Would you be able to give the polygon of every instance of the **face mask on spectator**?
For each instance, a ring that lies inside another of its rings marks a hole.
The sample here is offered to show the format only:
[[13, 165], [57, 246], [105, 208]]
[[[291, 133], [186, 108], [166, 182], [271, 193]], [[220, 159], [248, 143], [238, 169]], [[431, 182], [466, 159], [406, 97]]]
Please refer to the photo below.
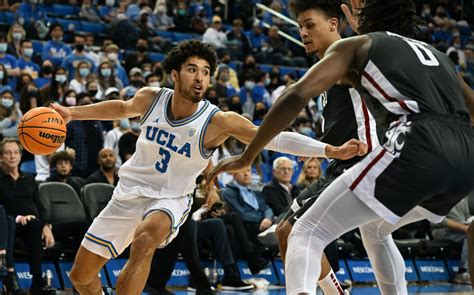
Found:
[[101, 69], [101, 75], [106, 78], [110, 77], [111, 75], [111, 69], [109, 68], [105, 68]]
[[271, 83], [271, 79], [268, 77], [267, 77], [264, 82], [264, 85], [267, 86]]
[[40, 95], [38, 95], [38, 91], [36, 90], [32, 90], [27, 92], [27, 97], [32, 98], [36, 98]]
[[267, 112], [267, 110], [265, 109], [257, 109], [259, 110], [255, 110], [254, 117], [256, 118], [260, 118], [260, 119], [264, 117]]
[[[2, 80], [3, 80], [4, 76], [4, 72], [2, 71], [0, 71], [0, 80]], [[0, 82], [1, 82], [2, 81], [0, 81]]]
[[31, 58], [33, 54], [33, 48], [25, 48], [24, 51], [24, 55], [29, 58]]
[[140, 45], [138, 47], [137, 45], [137, 50], [142, 53], [146, 52], [147, 48], [146, 46]]
[[20, 41], [22, 39], [22, 35], [24, 35], [20, 32], [13, 32], [12, 34], [12, 38], [16, 41]]
[[136, 132], [140, 132], [141, 130], [141, 126], [140, 126], [139, 122], [133, 121], [135, 122], [131, 122], [130, 125], [131, 129]]
[[131, 81], [131, 83], [134, 87], [138, 88], [141, 87], [142, 83], [142, 81], [138, 80], [134, 80], [136, 81]]
[[88, 90], [88, 94], [92, 97], [95, 97], [96, 93], [97, 95], [98, 90], [96, 89], [90, 89], [92, 90]]
[[47, 65], [47, 66], [42, 67], [42, 72], [47, 75], [51, 74], [53, 70], [52, 66]]
[[65, 98], [66, 105], [71, 106], [75, 106], [77, 104], [77, 100], [76, 97], [70, 96]]
[[66, 76], [67, 75], [60, 74], [58, 75], [56, 75], [55, 78], [56, 81], [61, 84], [65, 83], [67, 79]]
[[13, 100], [8, 98], [2, 98], [1, 101], [3, 107], [4, 105], [4, 107], [9, 109], [10, 108], [13, 106]]
[[115, 0], [106, 0], [105, 2], [107, 6], [114, 6], [115, 2]]
[[143, 77], [147, 77], [150, 73], [151, 75], [151, 71], [144, 71], [143, 73]]
[[299, 133], [305, 135], [309, 137], [313, 137], [313, 133], [314, 133], [312, 129], [313, 128], [307, 127], [302, 127], [300, 128], [299, 129]]
[[154, 87], [160, 87], [160, 82], [156, 81], [157, 82], [153, 82], [149, 83], [149, 86]]
[[118, 54], [113, 52], [108, 54], [107, 53], [107, 58], [112, 61], [117, 61], [118, 57]]
[[255, 86], [255, 82], [253, 81], [246, 81], [245, 84], [246, 89], [250, 90], [254, 90], [253, 89]]
[[76, 51], [79, 51], [80, 52], [84, 50], [84, 44], [76, 44], [75, 47]]
[[37, 0], [30, 0], [29, 3], [31, 4], [35, 4], [39, 1]]
[[179, 9], [178, 11], [178, 15], [182, 16], [186, 15], [186, 10], [184, 9]]
[[120, 119], [119, 123], [119, 127], [122, 129], [126, 129], [130, 128], [130, 122], [128, 118], [123, 118], [125, 119]]
[[8, 47], [7, 43], [0, 43], [0, 53], [5, 53], [7, 51], [7, 47]]
[[90, 72], [88, 68], [80, 68], [79, 71], [80, 76], [82, 77], [86, 77], [88, 76]]

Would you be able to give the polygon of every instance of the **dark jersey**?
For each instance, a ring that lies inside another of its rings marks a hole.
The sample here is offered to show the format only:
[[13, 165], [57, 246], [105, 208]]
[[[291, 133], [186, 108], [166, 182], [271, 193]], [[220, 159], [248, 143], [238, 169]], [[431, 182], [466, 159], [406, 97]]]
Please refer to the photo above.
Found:
[[425, 43], [388, 32], [367, 33], [372, 41], [366, 64], [361, 76], [361, 84], [358, 89], [362, 95], [366, 94], [382, 105], [390, 113], [397, 116], [411, 115], [418, 113], [427, 113], [445, 115], [453, 115], [469, 120], [469, 115], [463, 97], [462, 91], [457, 79], [457, 75], [454, 65], [448, 57], [431, 46]]
[[323, 134], [320, 140], [323, 142], [338, 146], [353, 138], [366, 142], [369, 146], [369, 151], [375, 146], [379, 145], [376, 129], [375, 119], [369, 111], [364, 100], [355, 89], [345, 85], [335, 85], [321, 95], [323, 108], [322, 119], [322, 128]]

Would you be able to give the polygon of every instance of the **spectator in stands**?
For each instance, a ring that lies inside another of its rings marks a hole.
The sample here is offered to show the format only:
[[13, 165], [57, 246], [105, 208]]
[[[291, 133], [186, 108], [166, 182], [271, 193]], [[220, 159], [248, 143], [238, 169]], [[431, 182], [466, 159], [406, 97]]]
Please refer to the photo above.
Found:
[[436, 25], [436, 26], [440, 27], [444, 29], [448, 29], [456, 25], [456, 21], [451, 19], [446, 16], [446, 9], [441, 5], [439, 5], [436, 10], [436, 14], [433, 18], [433, 20]]
[[265, 201], [263, 193], [249, 188], [252, 179], [250, 166], [240, 172], [236, 172], [232, 175], [235, 177], [233, 182], [223, 189], [221, 195], [232, 211], [239, 213], [243, 220], [249, 238], [255, 247], [262, 247], [261, 243], [258, 240], [257, 235], [271, 226], [273, 222], [274, 215], [272, 210]]
[[[105, 55], [109, 63], [109, 65], [113, 68], [115, 75], [120, 81], [122, 85], [112, 85], [108, 87], [116, 87], [120, 89], [129, 84], [128, 82], [127, 73], [123, 67], [121, 66], [118, 55], [119, 49], [117, 45], [113, 44], [110, 44], [105, 47]], [[101, 66], [103, 63], [102, 61]]]
[[139, 120], [139, 116], [135, 118], [130, 118], [130, 131], [126, 132], [120, 137], [118, 145], [119, 151], [119, 155], [123, 164], [132, 156], [136, 149], [136, 142], [140, 134], [141, 128]]
[[95, 97], [102, 100], [104, 98], [105, 92], [108, 88], [113, 87], [118, 88], [119, 90], [123, 88], [123, 85], [121, 81], [115, 74], [115, 70], [109, 61], [104, 61], [99, 65], [98, 74], [98, 91]]
[[128, 73], [132, 68], [136, 67], [140, 68], [143, 64], [148, 63], [152, 63], [152, 61], [149, 56], [147, 52], [148, 50], [149, 52], [149, 43], [147, 39], [145, 38], [139, 38], [136, 44], [137, 53], [136, 51], [126, 55], [124, 67]]
[[35, 79], [39, 77], [40, 72], [40, 68], [32, 59], [34, 52], [33, 46], [31, 41], [26, 39], [21, 41], [20, 57], [19, 58], [18, 63], [21, 73], [26, 73], [30, 74], [33, 79]]
[[293, 175], [293, 161], [286, 157], [279, 157], [273, 161], [273, 176], [272, 181], [264, 185], [262, 192], [266, 202], [276, 216], [286, 212], [286, 211], [291, 204], [294, 198], [299, 194], [300, 190], [295, 186], [290, 183]]
[[7, 38], [8, 42], [8, 48], [7, 53], [13, 56], [18, 59], [20, 56], [21, 41], [25, 39], [26, 35], [26, 33], [22, 25], [15, 23], [10, 28], [8, 32]]
[[[65, 145], [75, 150], [76, 154], [75, 163], [73, 174], [83, 178], [87, 178], [91, 174], [96, 171], [99, 167], [97, 160], [98, 153], [103, 147], [103, 127], [101, 121], [92, 120], [88, 121], [76, 121], [70, 122], [67, 126], [67, 135]], [[77, 101], [78, 105], [87, 105], [92, 103], [91, 97], [84, 93], [82, 93], [77, 96]]]
[[222, 30], [222, 18], [216, 15], [212, 17], [212, 24], [205, 32], [203, 36], [203, 42], [209, 43], [214, 46], [217, 50], [226, 48], [227, 37], [226, 35]]
[[75, 93], [80, 93], [87, 92], [87, 90], [86, 85], [88, 81], [95, 79], [93, 72], [92, 70], [91, 72], [91, 66], [89, 62], [85, 61], [80, 61], [77, 65], [77, 66], [74, 70], [74, 79], [71, 80], [69, 84], [69, 88], [77, 92]]
[[121, 90], [120, 97], [125, 98], [133, 97], [138, 90], [139, 89], [144, 86], [144, 80], [142, 75], [142, 71], [137, 67], [130, 69], [129, 75], [129, 79], [130, 85], [126, 87]]
[[253, 118], [254, 114], [255, 104], [252, 95], [256, 84], [255, 79], [255, 73], [251, 73], [246, 75], [246, 79], [244, 80], [243, 81], [243, 87], [241, 87], [239, 95], [242, 109], [242, 113], [244, 113], [248, 114], [251, 119]]
[[255, 77], [255, 86], [253, 87], [251, 96], [254, 102], [255, 103], [260, 102], [264, 103], [268, 109], [271, 105], [271, 98], [270, 94], [266, 88], [266, 86], [270, 84], [270, 78], [268, 73], [261, 71], [257, 71]]
[[50, 60], [46, 59], [48, 60], [43, 60], [41, 68], [41, 73], [40, 75], [42, 78], [51, 79], [54, 67], [53, 63]]
[[467, 231], [471, 222], [474, 218], [470, 212], [468, 198], [464, 198], [454, 207], [451, 210], [441, 223], [433, 226], [432, 234], [435, 239], [444, 240], [450, 240], [462, 246], [460, 261], [459, 266], [459, 270], [454, 277], [454, 282], [462, 284], [470, 284], [470, 276], [467, 271], [469, 267], [468, 262]]
[[75, 43], [74, 44], [74, 49], [71, 55], [69, 55], [63, 60], [62, 65], [67, 71], [69, 73], [68, 80], [74, 79], [74, 76], [78, 62], [84, 61], [88, 63], [90, 67], [91, 71], [94, 71], [94, 61], [86, 56], [85, 45], [85, 37], [80, 34], [76, 34], [74, 38]]
[[8, 45], [6, 37], [4, 33], [0, 33], [0, 64], [3, 64], [8, 74], [8, 76], [12, 77], [16, 77], [20, 75], [20, 69], [18, 68], [17, 59], [12, 55], [6, 53], [8, 48]]
[[31, 82], [32, 83], [25, 84], [20, 93], [20, 102], [19, 100], [21, 113], [25, 114], [25, 113], [31, 109], [39, 106], [43, 106], [43, 100], [36, 86]]
[[[83, 94], [90, 97], [92, 101], [95, 101], [102, 100], [102, 93], [99, 93], [98, 91], [98, 87], [99, 87], [97, 82], [95, 78], [94, 80], [91, 80], [86, 83], [86, 91], [85, 93], [81, 93]], [[98, 96], [99, 94], [101, 95], [99, 100]]]
[[119, 179], [116, 167], [117, 157], [114, 151], [110, 148], [105, 148], [105, 147], [99, 151], [98, 156], [98, 161], [100, 168], [89, 176], [86, 180], [86, 184], [93, 183], [105, 183], [110, 184], [116, 186]]
[[237, 46], [238, 45], [237, 49], [240, 48], [240, 51], [235, 50], [236, 56], [239, 60], [242, 60], [244, 56], [248, 56], [247, 55], [252, 53], [252, 51], [248, 37], [244, 34], [243, 27], [243, 23], [241, 19], [236, 19], [233, 21], [232, 30], [227, 33], [227, 37], [228, 41], [232, 42], [236, 42]]
[[0, 111], [0, 138], [11, 137], [18, 137], [17, 131], [19, 122], [21, 118], [21, 113], [15, 104], [15, 101], [13, 92], [9, 90], [6, 90], [0, 93], [1, 100]]
[[61, 24], [56, 23], [50, 26], [49, 34], [51, 38], [51, 40], [47, 42], [43, 49], [42, 60], [48, 59], [54, 64], [52, 65], [58, 66], [62, 63], [64, 58], [68, 57], [71, 53], [71, 48], [62, 41], [64, 35], [63, 28]]
[[[112, 149], [115, 155], [119, 155], [119, 140], [122, 135], [127, 132], [130, 131], [130, 123], [128, 118], [124, 118], [117, 121], [115, 123], [116, 127], [111, 130], [106, 134], [104, 142], [104, 148]], [[122, 164], [122, 160], [120, 157], [116, 157], [116, 168], [120, 168]]]
[[238, 80], [239, 82], [241, 87], [245, 85], [245, 81], [250, 80], [249, 77], [253, 78], [253, 82], [254, 81], [256, 72], [258, 71], [254, 56], [252, 55], [247, 55], [244, 60], [241, 70], [238, 73]]
[[152, 72], [146, 76], [145, 81], [147, 86], [156, 87], [160, 87], [160, 83], [162, 79], [162, 77], [161, 77], [156, 74]]
[[75, 90], [71, 89], [70, 89], [66, 91], [63, 98], [61, 99], [60, 104], [66, 106], [73, 106], [77, 105], [77, 94]]
[[109, 23], [116, 19], [117, 15], [117, 8], [115, 5], [115, 0], [105, 0], [105, 5], [100, 6], [99, 9], [99, 14], [102, 19], [103, 20], [107, 23]]
[[39, 200], [38, 191], [38, 186], [33, 176], [23, 172], [19, 169], [19, 165], [22, 153], [22, 149], [17, 139], [4, 138], [0, 146], [0, 157], [2, 161], [2, 170], [0, 174], [0, 204], [4, 207], [7, 214], [15, 219], [17, 223], [16, 228], [16, 237], [20, 237], [24, 242], [29, 257], [30, 269], [33, 279], [30, 291], [35, 295], [39, 295], [41, 290], [45, 286], [45, 282], [42, 278], [41, 261], [41, 255], [43, 247], [42, 240], [44, 240], [46, 248], [54, 246], [54, 237], [51, 230], [51, 226], [48, 221], [45, 208]]
[[195, 194], [194, 199], [198, 206], [193, 206], [192, 212], [193, 212], [192, 217], [198, 224], [197, 230], [198, 244], [199, 248], [202, 248], [204, 240], [209, 240], [212, 242], [212, 246], [215, 256], [222, 265], [224, 269], [224, 276], [222, 282], [222, 290], [247, 290], [252, 289], [252, 285], [249, 285], [242, 282], [238, 268], [234, 260], [225, 225], [223, 220], [217, 217], [224, 214], [221, 209], [216, 209], [218, 206], [223, 207], [223, 202], [215, 202], [212, 206], [204, 203], [206, 197], [201, 198], [195, 196], [198, 194]]
[[233, 87], [232, 86], [229, 81], [230, 79], [230, 73], [229, 66], [225, 65], [226, 64], [222, 64], [218, 66], [216, 79], [216, 83], [215, 87], [217, 94], [218, 97], [224, 97], [228, 99], [233, 96], [238, 94], [237, 90]]
[[83, 0], [82, 2], [81, 9], [79, 13], [79, 16], [88, 21], [93, 22], [100, 23], [101, 19], [98, 14], [94, 6], [91, 5], [91, 0]]
[[267, 112], [267, 108], [265, 104], [264, 103], [260, 101], [255, 103], [254, 116], [252, 121], [254, 125], [259, 126], [262, 122]]
[[166, 31], [171, 29], [174, 28], [173, 18], [169, 16], [168, 16], [167, 12], [166, 3], [157, 1], [156, 7], [154, 12], [157, 23], [156, 29]]
[[27, 295], [26, 291], [21, 290], [17, 279], [14, 267], [14, 259], [13, 255], [15, 238], [15, 221], [12, 216], [8, 216], [3, 206], [0, 205], [0, 281], [3, 281], [3, 284], [6, 288], [7, 294], [23, 295]]
[[316, 158], [308, 158], [304, 163], [302, 169], [302, 171], [298, 178], [296, 186], [300, 191], [307, 187], [309, 184], [320, 179], [322, 176], [322, 170], [320, 161]]
[[248, 35], [253, 52], [256, 53], [260, 52], [262, 48], [262, 46], [266, 41], [266, 37], [264, 33], [263, 32], [263, 25], [260, 21], [256, 19], [253, 23], [252, 29], [249, 33]]
[[95, 39], [94, 34], [90, 33], [86, 33], [84, 34], [85, 38], [85, 45], [84, 49], [86, 53], [86, 56], [94, 62], [94, 67], [98, 67], [100, 63], [100, 55], [94, 51], [94, 45]]
[[70, 175], [72, 174], [74, 159], [71, 154], [66, 151], [61, 151], [53, 154], [51, 161], [51, 166], [55, 169], [55, 173], [46, 180], [46, 182], [60, 182], [68, 184], [73, 187], [79, 197], [80, 195], [82, 186], [85, 184], [85, 180], [83, 178]]
[[10, 85], [8, 84], [9, 80], [8, 72], [5, 67], [1, 62], [0, 64], [0, 92], [1, 92], [12, 89]]
[[16, 12], [16, 17], [20, 24], [31, 25], [36, 21], [44, 20], [44, 21], [48, 20], [46, 11], [39, 5], [37, 0], [29, 0], [22, 3]]
[[178, 1], [178, 6], [176, 10], [176, 14], [174, 18], [174, 31], [181, 32], [191, 32], [192, 30], [191, 26], [190, 21], [189, 21], [191, 17], [188, 10], [187, 3], [184, 1]]
[[69, 87], [68, 88], [67, 70], [63, 67], [56, 67], [53, 72], [53, 76], [51, 82], [47, 84], [40, 89], [40, 94], [43, 99], [43, 104], [48, 105], [53, 102], [58, 102], [62, 100], [66, 91]]

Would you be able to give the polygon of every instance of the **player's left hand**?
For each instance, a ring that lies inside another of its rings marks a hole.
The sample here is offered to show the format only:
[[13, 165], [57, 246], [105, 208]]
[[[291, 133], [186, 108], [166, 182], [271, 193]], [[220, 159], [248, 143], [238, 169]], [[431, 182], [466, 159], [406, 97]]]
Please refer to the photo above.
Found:
[[344, 160], [350, 159], [355, 156], [362, 156], [366, 154], [368, 150], [368, 145], [363, 142], [355, 139], [351, 139], [342, 145], [338, 147], [336, 147], [329, 145], [326, 146], [326, 156], [329, 158]]
[[351, 7], [350, 7], [346, 4], [341, 4], [341, 8], [347, 19], [349, 24], [353, 31], [358, 33], [358, 29], [359, 13], [361, 8], [364, 4], [364, 0], [350, 0]]
[[242, 155], [238, 155], [221, 160], [217, 165], [213, 167], [209, 174], [207, 176], [207, 182], [206, 186], [208, 190], [210, 188], [209, 186], [213, 183], [215, 178], [221, 173], [226, 172], [236, 172], [244, 169], [252, 164], [251, 162], [247, 161], [240, 156]]

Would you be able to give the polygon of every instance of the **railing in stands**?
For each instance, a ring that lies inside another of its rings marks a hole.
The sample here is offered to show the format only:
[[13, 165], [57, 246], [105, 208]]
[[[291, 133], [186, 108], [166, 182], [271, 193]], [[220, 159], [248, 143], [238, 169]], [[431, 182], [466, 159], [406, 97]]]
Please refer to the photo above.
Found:
[[[293, 25], [297, 27], [299, 27], [298, 23], [292, 19], [262, 4], [258, 3], [257, 2], [254, 12], [254, 16], [256, 16], [256, 10], [257, 8], [267, 12], [281, 19], [287, 23]], [[283, 37], [292, 42], [303, 47], [303, 43], [299, 40], [284, 32], [280, 30], [278, 30], [278, 34]], [[271, 28], [271, 25], [262, 21], [261, 20], [262, 25], [267, 28]]]

